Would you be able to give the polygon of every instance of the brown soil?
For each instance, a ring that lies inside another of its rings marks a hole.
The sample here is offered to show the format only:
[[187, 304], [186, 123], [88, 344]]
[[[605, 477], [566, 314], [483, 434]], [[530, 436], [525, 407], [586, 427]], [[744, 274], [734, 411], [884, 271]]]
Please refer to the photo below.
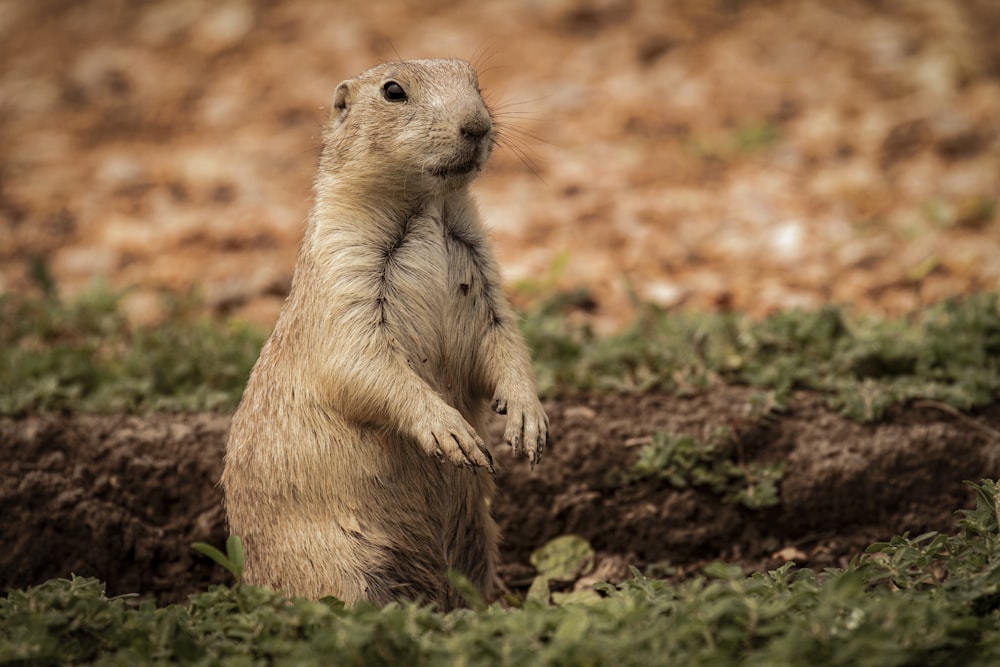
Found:
[[[882, 424], [861, 426], [828, 411], [815, 396], [798, 395], [784, 414], [751, 419], [751, 389], [722, 387], [700, 397], [595, 395], [547, 402], [556, 439], [544, 462], [532, 472], [521, 462], [499, 454], [497, 514], [505, 535], [502, 575], [511, 587], [523, 586], [533, 574], [528, 559], [531, 551], [559, 534], [574, 533], [589, 539], [598, 552], [601, 578], [627, 576], [627, 565], [686, 574], [708, 561], [720, 558], [741, 563], [748, 569], [777, 566], [788, 558], [810, 567], [839, 566], [870, 543], [904, 531], [953, 530], [955, 509], [969, 506], [971, 497], [962, 480], [1000, 476], [1000, 409], [994, 406], [980, 414], [959, 416], [936, 403], [896, 410]], [[218, 414], [144, 416], [40, 416], [0, 421], [0, 502], [6, 518], [0, 526], [0, 588], [26, 586], [73, 573], [105, 579], [110, 594], [135, 592], [177, 602], [213, 583], [225, 582], [229, 574], [191, 550], [192, 542], [205, 541], [221, 546], [225, 538], [224, 518], [217, 486], [229, 417]], [[719, 426], [729, 426], [745, 461], [785, 461], [780, 506], [758, 512], [743, 508], [701, 489], [676, 489], [664, 482], [622, 482], [621, 472], [632, 463], [643, 440], [658, 430], [708, 438]], [[499, 419], [492, 430], [494, 441], [501, 435]]]

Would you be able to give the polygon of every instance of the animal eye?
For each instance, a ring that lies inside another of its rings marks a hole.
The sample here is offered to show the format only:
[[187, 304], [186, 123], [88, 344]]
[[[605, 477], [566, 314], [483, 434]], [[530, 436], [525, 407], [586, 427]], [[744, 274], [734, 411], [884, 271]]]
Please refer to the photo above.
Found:
[[391, 102], [402, 102], [407, 100], [408, 96], [400, 84], [394, 81], [387, 81], [382, 88], [384, 99]]

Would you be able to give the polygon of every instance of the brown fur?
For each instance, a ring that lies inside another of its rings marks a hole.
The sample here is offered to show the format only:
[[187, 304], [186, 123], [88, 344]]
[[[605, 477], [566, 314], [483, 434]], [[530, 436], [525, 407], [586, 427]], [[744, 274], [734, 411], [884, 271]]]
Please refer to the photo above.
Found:
[[[488, 508], [494, 488], [491, 457], [481, 438], [488, 399], [507, 420], [505, 440], [535, 464], [548, 439], [548, 420], [537, 398], [529, 356], [501, 289], [493, 254], [467, 186], [488, 159], [495, 133], [472, 67], [459, 60], [399, 61], [378, 66], [338, 85], [315, 186], [316, 199], [297, 261], [291, 290], [274, 330], [261, 352], [232, 423], [222, 479], [230, 531], [243, 537], [247, 558], [244, 580], [312, 599], [331, 594], [349, 603], [365, 599], [380, 605], [399, 598], [422, 600], [447, 610], [460, 602], [446, 577], [450, 568], [459, 571], [488, 596], [495, 577], [498, 530]], [[385, 86], [395, 80], [407, 94], [406, 101], [387, 100]]]

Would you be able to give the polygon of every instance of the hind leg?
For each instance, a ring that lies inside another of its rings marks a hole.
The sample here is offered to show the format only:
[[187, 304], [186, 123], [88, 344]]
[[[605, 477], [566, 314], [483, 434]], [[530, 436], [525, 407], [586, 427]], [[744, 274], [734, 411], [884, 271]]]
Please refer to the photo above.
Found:
[[447, 567], [442, 553], [439, 558], [425, 552], [384, 547], [377, 567], [366, 569], [362, 574], [366, 584], [364, 597], [374, 604], [381, 606], [393, 601], [409, 600], [424, 604], [432, 604], [441, 611], [447, 611], [455, 606], [451, 603], [450, 587], [447, 576]]
[[489, 510], [486, 500], [480, 498], [474, 505], [475, 509], [456, 528], [456, 532], [449, 542], [450, 546], [449, 560], [452, 568], [467, 578], [488, 601], [494, 593], [496, 577], [496, 569], [499, 558], [499, 529]]

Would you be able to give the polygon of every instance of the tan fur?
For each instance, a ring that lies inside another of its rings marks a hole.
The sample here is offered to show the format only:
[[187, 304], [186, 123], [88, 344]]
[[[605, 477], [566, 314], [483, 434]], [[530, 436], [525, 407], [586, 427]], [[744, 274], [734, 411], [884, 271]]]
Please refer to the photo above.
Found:
[[[380, 605], [399, 598], [422, 600], [448, 610], [461, 602], [446, 580], [449, 568], [461, 572], [488, 596], [495, 577], [498, 530], [488, 508], [494, 488], [491, 457], [481, 438], [488, 399], [507, 419], [505, 441], [537, 463], [548, 438], [548, 420], [537, 398], [529, 356], [499, 285], [497, 265], [467, 186], [488, 159], [494, 138], [493, 122], [481, 97], [474, 68], [458, 60], [387, 62], [338, 85], [315, 186], [316, 199], [297, 261], [291, 291], [274, 330], [261, 352], [232, 423], [222, 479], [230, 531], [243, 537], [247, 556], [245, 581], [312, 598], [333, 595], [349, 603], [363, 599]], [[384, 86], [396, 81], [407, 95], [406, 101], [386, 100]]]

